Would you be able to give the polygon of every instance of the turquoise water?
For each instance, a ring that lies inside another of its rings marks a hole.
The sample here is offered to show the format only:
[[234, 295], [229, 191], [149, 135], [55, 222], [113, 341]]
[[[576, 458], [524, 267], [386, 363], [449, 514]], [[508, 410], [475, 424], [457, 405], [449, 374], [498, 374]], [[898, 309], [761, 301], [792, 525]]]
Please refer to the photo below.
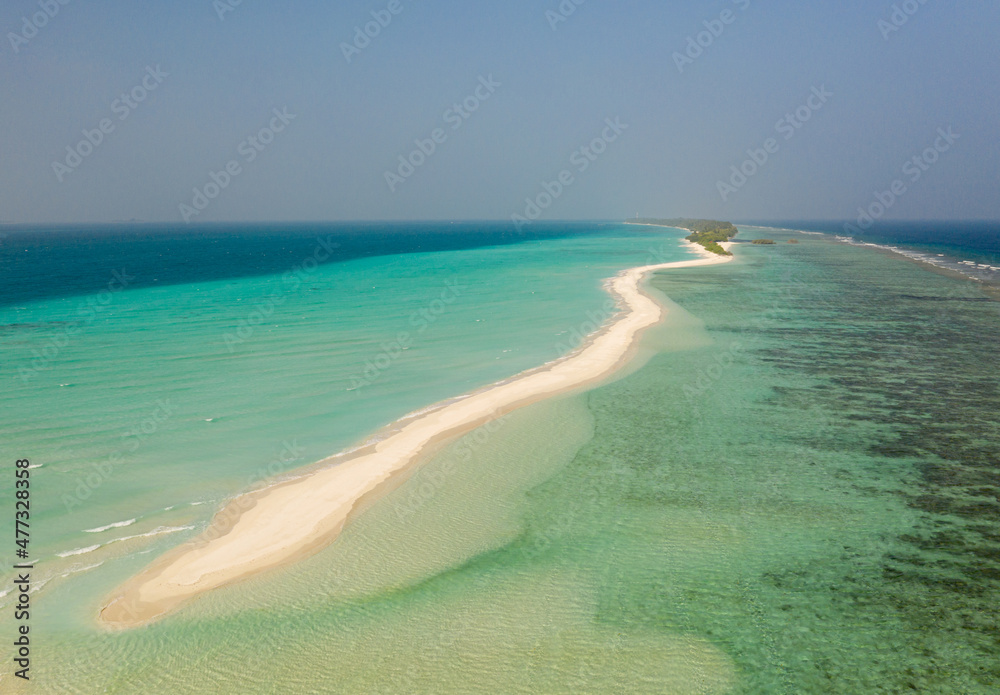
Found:
[[[110, 588], [193, 530], [123, 541], [59, 561], [50, 554], [98, 539], [205, 522], [218, 500], [246, 488], [247, 476], [280, 454], [283, 440], [298, 437], [303, 464], [350, 444], [397, 416], [551, 358], [602, 309], [601, 277], [677, 250], [670, 231], [650, 250], [649, 229], [450, 252], [364, 259], [329, 268], [329, 285], [294, 298], [232, 356], [219, 338], [245, 314], [212, 301], [202, 305], [201, 334], [215, 337], [212, 349], [183, 331], [148, 319], [149, 299], [136, 303], [135, 348], [111, 329], [92, 346], [115, 345], [117, 364], [91, 354], [87, 365], [112, 383], [101, 408], [111, 409], [156, 370], [128, 365], [157, 353], [162, 386], [219, 406], [169, 418], [86, 504], [69, 512], [50, 502], [45, 570], [103, 560], [102, 566], [53, 581], [38, 593], [37, 692], [634, 693], [994, 693], [1000, 684], [995, 608], [1000, 594], [1000, 386], [996, 372], [1000, 307], [978, 285], [937, 274], [896, 256], [806, 235], [768, 231], [777, 246], [737, 245], [733, 264], [660, 273], [650, 282], [671, 310], [666, 323], [646, 334], [644, 363], [597, 389], [535, 404], [472, 432], [443, 450], [349, 525], [334, 544], [307, 560], [217, 591], [148, 628], [115, 634], [96, 631], [92, 615]], [[430, 306], [453, 271], [471, 284], [372, 384], [349, 391], [354, 377], [420, 308]], [[94, 420], [80, 395], [73, 430], [55, 416], [83, 383], [17, 399], [38, 416], [51, 412], [48, 428], [12, 433], [23, 446], [88, 439]], [[194, 317], [200, 291], [262, 297], [273, 276], [183, 289]], [[363, 304], [369, 284], [378, 289], [347, 331], [347, 307], [333, 305], [325, 287], [349, 288]], [[152, 510], [131, 526], [85, 535], [79, 530], [131, 518], [140, 504]], [[40, 503], [71, 483], [45, 482], [49, 462], [36, 471]], [[56, 382], [84, 381], [80, 367], [51, 375]], [[146, 418], [153, 389], [127, 411]], [[177, 304], [164, 298], [160, 312], [176, 312]]]
[[[680, 232], [609, 226], [599, 233], [458, 250], [358, 258], [304, 270], [290, 282], [286, 272], [51, 298], [0, 308], [0, 343], [8, 386], [0, 397], [6, 454], [33, 462], [32, 558], [40, 560], [36, 578], [65, 584], [65, 573], [87, 572], [95, 584], [132, 571], [157, 553], [197, 533], [223, 501], [268, 477], [284, 475], [349, 447], [403, 415], [547, 362], [592, 328], [588, 313], [601, 321], [607, 314], [601, 281], [621, 269], [659, 256], [667, 260], [689, 257], [679, 244]], [[61, 620], [89, 624], [97, 605], [75, 602], [50, 609]], [[0, 480], [0, 490], [9, 491], [13, 476]], [[43, 593], [38, 604], [44, 615], [47, 603]]]

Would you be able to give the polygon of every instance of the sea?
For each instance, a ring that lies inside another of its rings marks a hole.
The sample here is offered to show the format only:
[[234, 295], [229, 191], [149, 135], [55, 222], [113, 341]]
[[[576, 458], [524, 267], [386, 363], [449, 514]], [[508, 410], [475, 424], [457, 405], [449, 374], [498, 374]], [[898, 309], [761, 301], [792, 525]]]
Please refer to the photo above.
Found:
[[[300, 562], [209, 593], [148, 627], [118, 632], [101, 629], [95, 617], [116, 587], [166, 551], [196, 536], [228, 499], [281, 480], [360, 445], [399, 418], [562, 357], [616, 313], [602, 282], [624, 268], [691, 258], [680, 230], [601, 222], [535, 224], [519, 230], [498, 222], [4, 227], [0, 245], [0, 437], [4, 461], [0, 471], [0, 569], [0, 644], [13, 644], [19, 625], [31, 625], [31, 681], [16, 679], [13, 647], [0, 647], [0, 691], [15, 693], [805, 693], [994, 693], [1000, 686], [1000, 649], [995, 612], [1000, 596], [1000, 307], [995, 294], [1000, 236], [990, 223], [889, 224], [850, 239], [840, 224], [759, 220], [739, 226], [732, 263], [659, 272], [648, 284], [669, 310], [666, 321], [645, 334], [639, 359], [602, 386], [529, 405], [448, 444], [365, 508], [332, 544]], [[25, 559], [14, 539], [17, 460], [30, 462], [30, 535]], [[16, 618], [15, 563], [31, 563], [28, 620]]]

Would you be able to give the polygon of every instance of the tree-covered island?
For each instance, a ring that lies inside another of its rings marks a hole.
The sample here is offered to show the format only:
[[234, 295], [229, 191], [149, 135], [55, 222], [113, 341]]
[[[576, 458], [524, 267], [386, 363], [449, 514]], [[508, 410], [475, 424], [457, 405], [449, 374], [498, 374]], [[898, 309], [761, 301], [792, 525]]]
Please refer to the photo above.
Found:
[[680, 218], [671, 219], [637, 218], [628, 221], [632, 223], [673, 227], [683, 229], [691, 232], [687, 240], [701, 245], [708, 251], [721, 255], [733, 255], [721, 246], [720, 242], [728, 241], [737, 234], [738, 230], [732, 223], [713, 220]]

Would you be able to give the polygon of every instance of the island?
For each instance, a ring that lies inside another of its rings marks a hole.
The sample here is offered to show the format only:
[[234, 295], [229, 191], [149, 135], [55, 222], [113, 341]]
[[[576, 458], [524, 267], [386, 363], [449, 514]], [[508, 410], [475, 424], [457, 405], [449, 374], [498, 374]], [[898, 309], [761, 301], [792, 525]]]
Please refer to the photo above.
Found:
[[673, 227], [692, 232], [686, 239], [702, 246], [708, 251], [721, 255], [728, 256], [732, 255], [719, 244], [728, 241], [738, 233], [737, 229], [732, 223], [714, 220], [679, 218], [669, 219], [637, 218], [630, 221], [636, 224], [647, 224]]

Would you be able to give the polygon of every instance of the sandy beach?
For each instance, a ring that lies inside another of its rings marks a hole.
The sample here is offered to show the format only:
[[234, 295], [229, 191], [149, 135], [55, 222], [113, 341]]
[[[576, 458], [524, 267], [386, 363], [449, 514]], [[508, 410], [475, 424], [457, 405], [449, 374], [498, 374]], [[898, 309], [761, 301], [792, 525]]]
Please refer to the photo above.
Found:
[[622, 310], [577, 351], [557, 361], [428, 410], [387, 429], [387, 435], [347, 456], [331, 457], [306, 475], [240, 496], [219, 512], [211, 526], [199, 537], [171, 551], [116, 590], [100, 613], [99, 621], [109, 628], [122, 629], [147, 624], [200, 594], [305, 556], [332, 542], [359, 504], [387, 488], [387, 482], [439, 445], [512, 410], [547, 397], [592, 385], [610, 375], [626, 362], [641, 332], [663, 320], [664, 308], [641, 289], [646, 276], [653, 271], [726, 263], [733, 257], [712, 254], [686, 241], [701, 257], [696, 259], [628, 269], [608, 281], [607, 288]]

